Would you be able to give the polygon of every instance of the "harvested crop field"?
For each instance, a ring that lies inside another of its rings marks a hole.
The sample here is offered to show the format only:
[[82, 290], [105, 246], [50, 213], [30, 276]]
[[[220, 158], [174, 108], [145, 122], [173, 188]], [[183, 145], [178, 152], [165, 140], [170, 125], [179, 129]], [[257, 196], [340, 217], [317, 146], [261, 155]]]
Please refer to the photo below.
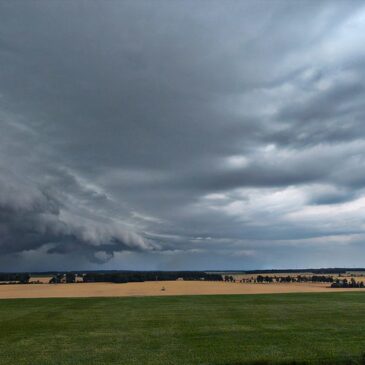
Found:
[[234, 283], [202, 281], [156, 281], [154, 282], [128, 283], [119, 284], [111, 283], [85, 283], [63, 284], [32, 284], [0, 285], [0, 298], [40, 298], [73, 297], [113, 297], [136, 296], [160, 296], [183, 295], [204, 295], [227, 294], [260, 294], [314, 292], [365, 291], [365, 289], [331, 289], [327, 283], [276, 283], [268, 284]]

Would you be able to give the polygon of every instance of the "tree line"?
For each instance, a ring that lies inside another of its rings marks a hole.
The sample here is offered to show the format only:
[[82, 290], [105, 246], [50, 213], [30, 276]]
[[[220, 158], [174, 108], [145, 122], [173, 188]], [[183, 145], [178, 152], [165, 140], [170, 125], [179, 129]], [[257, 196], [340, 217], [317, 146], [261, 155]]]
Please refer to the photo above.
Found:
[[[313, 282], [330, 283], [334, 282], [334, 278], [332, 276], [324, 275], [319, 275], [305, 276], [299, 275], [295, 276], [291, 275], [283, 276], [257, 275], [256, 277], [246, 278], [239, 280], [242, 283], [271, 283], [275, 282], [278, 283], [302, 282]], [[225, 275], [222, 279], [226, 282], [236, 282], [236, 279], [231, 275]]]
[[357, 282], [353, 277], [349, 282], [346, 278], [342, 280], [338, 279], [337, 279], [331, 284], [331, 288], [364, 288], [365, 286], [363, 281]]
[[282, 283], [299, 282], [314, 282], [327, 283], [331, 283], [335, 280], [332, 276], [320, 275], [304, 276], [300, 275], [296, 276], [290, 276], [290, 275], [283, 277], [278, 277], [266, 276], [258, 275], [256, 279], [258, 283], [269, 282], [278, 282]]
[[74, 283], [76, 280], [76, 274], [71, 272], [69, 272], [65, 274], [57, 274], [53, 276], [49, 282], [50, 284], [65, 283]]
[[0, 273], [0, 282], [15, 282], [25, 284], [29, 282], [30, 276], [28, 273]]
[[204, 272], [181, 271], [171, 272], [159, 271], [154, 272], [127, 272], [105, 273], [100, 273], [96, 272], [86, 273], [83, 277], [83, 282], [109, 282], [122, 283], [133, 282], [156, 281], [172, 281], [180, 279], [185, 280], [197, 280], [218, 281], [222, 281], [222, 276], [218, 274], [212, 274]]

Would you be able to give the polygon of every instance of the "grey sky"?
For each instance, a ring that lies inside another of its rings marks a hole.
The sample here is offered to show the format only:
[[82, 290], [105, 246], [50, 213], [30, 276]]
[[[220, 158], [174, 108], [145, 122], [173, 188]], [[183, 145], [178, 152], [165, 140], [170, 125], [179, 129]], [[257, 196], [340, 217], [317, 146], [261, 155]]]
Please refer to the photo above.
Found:
[[338, 266], [364, 266], [365, 242], [365, 7], [362, 1], [70, 1], [0, 1], [0, 270], [36, 270], [97, 268], [134, 269], [230, 269]]

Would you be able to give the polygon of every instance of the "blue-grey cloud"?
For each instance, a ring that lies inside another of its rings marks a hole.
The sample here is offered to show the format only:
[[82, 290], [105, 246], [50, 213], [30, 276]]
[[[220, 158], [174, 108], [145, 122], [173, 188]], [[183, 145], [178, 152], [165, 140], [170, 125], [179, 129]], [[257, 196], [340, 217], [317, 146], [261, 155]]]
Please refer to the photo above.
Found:
[[0, 266], [6, 269], [92, 268], [239, 268], [338, 265], [358, 265], [358, 260], [343, 252], [362, 253], [365, 233], [363, 224], [365, 141], [363, 122], [365, 115], [365, 53], [362, 46], [365, 29], [365, 8], [361, 2], [247, 2], [109, 1], [48, 2], [2, 1], [0, 8]]

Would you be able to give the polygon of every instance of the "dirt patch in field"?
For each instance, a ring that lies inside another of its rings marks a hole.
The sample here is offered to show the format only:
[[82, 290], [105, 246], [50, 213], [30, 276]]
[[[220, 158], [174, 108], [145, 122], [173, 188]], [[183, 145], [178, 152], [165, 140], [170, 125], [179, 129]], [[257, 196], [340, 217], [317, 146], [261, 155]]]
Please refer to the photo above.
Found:
[[328, 284], [306, 283], [287, 283], [261, 284], [239, 283], [209, 282], [199, 281], [159, 281], [155, 282], [131, 283], [122, 284], [106, 283], [85, 283], [63, 284], [44, 284], [4, 285], [0, 286], [0, 298], [40, 298], [63, 297], [111, 297], [134, 296], [158, 296], [181, 295], [201, 295], [224, 294], [258, 294], [281, 293], [312, 292], [365, 291], [364, 289], [334, 289], [328, 288]]

